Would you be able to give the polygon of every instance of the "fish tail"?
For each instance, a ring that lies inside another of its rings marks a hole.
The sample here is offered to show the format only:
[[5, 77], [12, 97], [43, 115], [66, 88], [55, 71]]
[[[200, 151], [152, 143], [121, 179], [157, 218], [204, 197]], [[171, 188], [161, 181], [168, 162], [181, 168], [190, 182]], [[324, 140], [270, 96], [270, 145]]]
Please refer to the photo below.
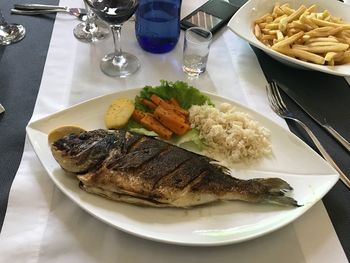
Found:
[[263, 195], [258, 195], [261, 197], [260, 202], [274, 204], [284, 206], [300, 207], [300, 206], [296, 200], [292, 198], [285, 195], [285, 194], [293, 189], [287, 182], [279, 178], [267, 178], [265, 179], [260, 178], [256, 179], [253, 179], [254, 183], [256, 183], [260, 185], [260, 187], [258, 187], [260, 191], [259, 192]]
[[274, 204], [284, 206], [300, 207], [303, 205], [299, 205], [297, 201], [294, 199], [290, 197], [286, 196], [281, 196], [269, 195], [266, 200], [266, 202], [270, 204]]
[[296, 200], [292, 198], [285, 195], [285, 194], [293, 189], [287, 182], [279, 178], [268, 178], [266, 179], [258, 179], [260, 183], [266, 187], [267, 187], [268, 191], [266, 202], [269, 203], [285, 206], [289, 206], [300, 207], [300, 206]]
[[252, 179], [257, 182], [258, 182], [267, 188], [270, 193], [279, 192], [287, 192], [293, 190], [293, 188], [285, 181], [279, 178], [258, 178], [256, 179]]

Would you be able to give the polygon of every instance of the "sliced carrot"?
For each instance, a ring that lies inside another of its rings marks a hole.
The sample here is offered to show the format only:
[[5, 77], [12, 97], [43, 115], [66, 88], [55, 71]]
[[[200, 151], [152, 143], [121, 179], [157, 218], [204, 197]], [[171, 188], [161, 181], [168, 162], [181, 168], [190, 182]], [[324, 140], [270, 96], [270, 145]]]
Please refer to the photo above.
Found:
[[132, 112], [132, 117], [135, 121], [140, 122], [142, 121], [140, 120], [144, 117], [145, 117], [146, 114], [143, 112], [139, 110], [135, 109], [133, 113]]
[[162, 101], [158, 104], [162, 107], [168, 110], [172, 110], [178, 113], [179, 114], [184, 115], [185, 117], [189, 116], [189, 112], [186, 110], [180, 107], [178, 107], [169, 103], [166, 102], [166, 101]]
[[145, 99], [141, 99], [140, 102], [141, 104], [151, 109], [155, 109], [157, 106], [156, 104], [149, 100]]
[[[175, 98], [172, 98], [173, 102], [171, 103], [164, 100], [158, 96], [154, 94], [152, 94], [150, 98], [151, 101], [157, 105], [160, 105], [166, 109], [171, 109], [176, 111], [181, 114], [185, 116], [188, 116], [189, 114], [190, 113], [186, 110], [180, 107], [178, 103]], [[178, 105], [175, 105], [176, 104]]]
[[167, 110], [164, 108], [160, 106], [158, 106], [154, 112], [154, 115], [157, 120], [167, 128], [172, 131], [176, 134], [178, 135], [182, 135], [186, 133], [190, 129], [190, 125], [185, 122], [183, 118], [171, 110]]
[[183, 114], [179, 112], [174, 109], [170, 108], [165, 108], [161, 106], [159, 106], [155, 109], [157, 110], [157, 108], [163, 108], [158, 110], [159, 111], [163, 111], [161, 112], [166, 111], [163, 113], [167, 112], [167, 114], [170, 114], [170, 117], [174, 118], [179, 122], [187, 122], [187, 117]]
[[172, 131], [171, 131], [165, 127], [150, 114], [145, 114], [145, 116], [141, 119], [140, 123], [146, 128], [155, 132], [161, 137], [168, 140], [170, 139], [172, 135]]
[[181, 108], [179, 104], [175, 98], [173, 96], [169, 101], [169, 103], [177, 107], [180, 107]]
[[154, 94], [152, 94], [150, 98], [151, 101], [157, 105], [159, 105], [162, 100], [163, 102], [163, 99], [158, 96]]

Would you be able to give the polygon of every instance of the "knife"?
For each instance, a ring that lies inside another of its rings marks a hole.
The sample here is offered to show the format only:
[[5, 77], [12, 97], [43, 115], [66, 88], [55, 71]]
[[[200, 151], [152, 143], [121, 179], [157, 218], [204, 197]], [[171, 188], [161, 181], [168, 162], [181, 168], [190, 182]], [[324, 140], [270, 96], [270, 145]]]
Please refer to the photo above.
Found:
[[[328, 100], [332, 97], [328, 92], [334, 92], [334, 89], [326, 88], [331, 91], [324, 90], [320, 90], [318, 86], [316, 91], [313, 91], [311, 86], [309, 91], [305, 91], [305, 89], [299, 88], [291, 89], [286, 86], [278, 81], [274, 80], [283, 91], [295, 102], [312, 118], [335, 138], [349, 153], [350, 151], [350, 143], [338, 132], [327, 122], [333, 117], [336, 110], [328, 110], [322, 107], [323, 99]], [[312, 92], [318, 92], [318, 96], [313, 96]], [[342, 120], [345, 122], [350, 119], [349, 117]], [[350, 96], [350, 89], [347, 96]], [[343, 105], [347, 108], [347, 104]], [[336, 108], [337, 104], [333, 106]]]
[[64, 6], [47, 5], [35, 4], [14, 4], [14, 9], [10, 9], [12, 14], [27, 15], [50, 14], [49, 13], [63, 12], [68, 13], [74, 16], [75, 16], [81, 20], [85, 20], [86, 12], [86, 10], [82, 8], [71, 8]]
[[53, 5], [37, 4], [14, 4], [14, 8], [18, 9], [35, 10], [43, 10], [60, 9], [65, 10], [66, 8], [67, 7]]

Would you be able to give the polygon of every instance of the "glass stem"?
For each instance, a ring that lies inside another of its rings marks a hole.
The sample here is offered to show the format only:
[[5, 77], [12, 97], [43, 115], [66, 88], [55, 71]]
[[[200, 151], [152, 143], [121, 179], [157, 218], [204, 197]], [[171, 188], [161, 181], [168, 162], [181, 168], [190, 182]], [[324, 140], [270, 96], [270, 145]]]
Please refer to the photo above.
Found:
[[117, 57], [121, 57], [122, 55], [121, 40], [120, 42], [121, 36], [121, 30], [122, 26], [121, 24], [119, 25], [111, 25], [111, 29], [113, 34], [113, 39], [115, 51], [115, 56]]
[[91, 9], [85, 1], [86, 0], [83, 0], [86, 11], [86, 18], [84, 22], [85, 22], [86, 31], [90, 32], [91, 28], [91, 19], [93, 15], [93, 13]]
[[0, 11], [0, 26], [2, 26], [6, 27], [8, 25], [6, 21], [5, 20], [5, 19], [2, 14], [1, 9]]

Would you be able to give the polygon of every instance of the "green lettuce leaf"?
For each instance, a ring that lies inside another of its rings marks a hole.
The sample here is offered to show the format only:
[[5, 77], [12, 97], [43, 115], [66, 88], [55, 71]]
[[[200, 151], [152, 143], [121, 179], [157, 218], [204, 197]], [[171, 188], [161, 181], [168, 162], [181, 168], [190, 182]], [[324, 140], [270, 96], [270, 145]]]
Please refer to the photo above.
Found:
[[[209, 97], [199, 91], [198, 89], [188, 85], [186, 82], [180, 81], [172, 82], [164, 80], [161, 80], [159, 86], [146, 86], [142, 89], [140, 93], [135, 99], [135, 108], [145, 112], [151, 112], [152, 110], [146, 107], [140, 103], [141, 98], [150, 99], [151, 95], [155, 94], [165, 100], [168, 100], [174, 97], [183, 109], [189, 109], [193, 105], [204, 105], [202, 104], [214, 105]], [[198, 130], [193, 129], [182, 136], [174, 136], [173, 143], [179, 145], [186, 144], [190, 143], [195, 145], [201, 151], [205, 146], [201, 140], [200, 141]], [[126, 125], [125, 129], [149, 136], [157, 136], [157, 134], [144, 128], [142, 125], [131, 119], [130, 119]]]
[[136, 97], [135, 102], [135, 107], [140, 110], [149, 112], [150, 110], [146, 107], [141, 104], [140, 101], [143, 98], [149, 99], [152, 94], [156, 94], [163, 99], [168, 100], [172, 98], [176, 99], [182, 108], [189, 109], [193, 105], [201, 105], [205, 104], [214, 105], [209, 97], [200, 92], [198, 89], [188, 85], [186, 82], [180, 81], [173, 82], [161, 80], [159, 86], [151, 87], [153, 86], [145, 86], [140, 93], [140, 95]]
[[158, 135], [158, 134], [152, 131], [146, 129], [142, 127], [140, 128], [130, 128], [129, 131], [134, 132], [140, 134], [141, 134], [152, 137], [157, 137]]
[[205, 148], [205, 144], [203, 143], [199, 137], [199, 131], [196, 129], [192, 129], [182, 136], [178, 136], [174, 139], [174, 143], [179, 146], [191, 143], [192, 144], [193, 144], [201, 151]]

